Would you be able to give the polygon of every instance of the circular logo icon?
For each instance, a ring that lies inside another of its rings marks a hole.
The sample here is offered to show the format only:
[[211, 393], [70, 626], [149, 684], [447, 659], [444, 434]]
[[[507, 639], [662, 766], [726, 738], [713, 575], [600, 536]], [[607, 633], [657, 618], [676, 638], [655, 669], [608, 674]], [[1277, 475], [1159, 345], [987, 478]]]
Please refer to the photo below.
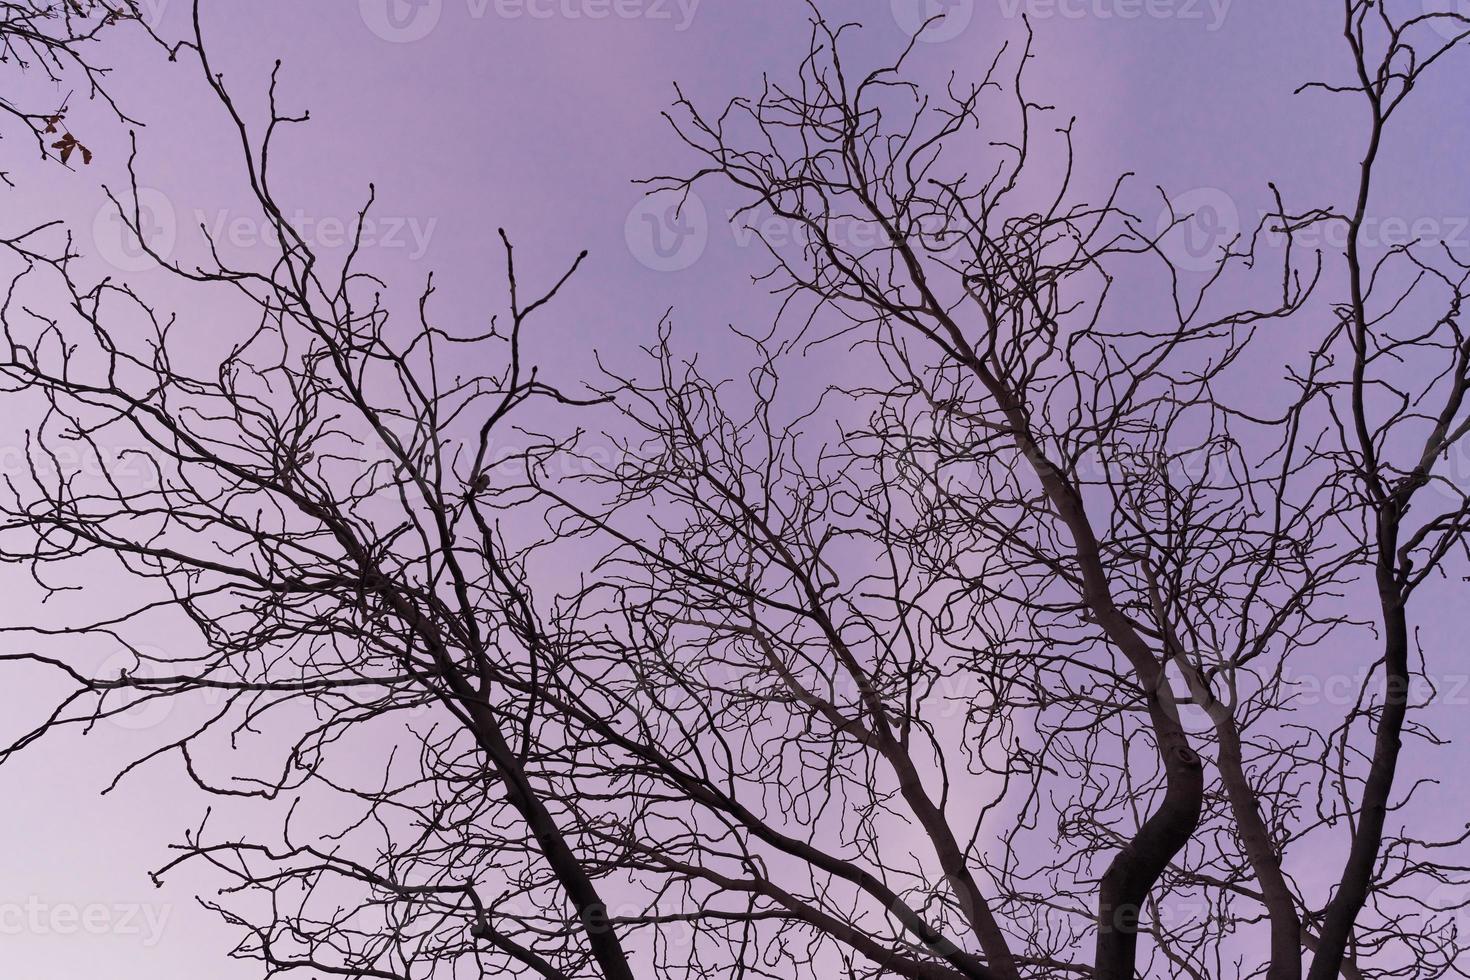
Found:
[[708, 215], [704, 204], [693, 191], [671, 190], [657, 191], [641, 199], [630, 211], [625, 222], [624, 235], [631, 254], [645, 267], [660, 272], [671, 272], [687, 269], [700, 259], [708, 243], [709, 231]]
[[362, 20], [372, 33], [384, 40], [394, 43], [408, 43], [422, 39], [435, 29], [442, 13], [443, 0], [359, 0], [359, 7]]
[[1425, 492], [1433, 488], [1453, 506], [1463, 505], [1470, 496], [1470, 435], [1464, 435], [1449, 445], [1432, 464], [1429, 471], [1429, 482]]
[[116, 269], [126, 272], [140, 272], [156, 265], [155, 255], [166, 260], [171, 256], [177, 240], [177, 220], [172, 202], [163, 192], [152, 188], [138, 188], [137, 193], [136, 229], [132, 226], [135, 215], [127, 213], [128, 201], [119, 202], [123, 211], [110, 200], [94, 216], [92, 235], [97, 254]]
[[1239, 211], [1233, 199], [1223, 189], [1201, 186], [1170, 199], [1170, 206], [1162, 210], [1156, 223], [1155, 234], [1163, 236], [1159, 243], [1162, 251], [1180, 269], [1193, 272], [1211, 272], [1218, 266], [1226, 248], [1241, 231]]
[[1470, 937], [1470, 882], [1444, 882], [1436, 885], [1426, 896], [1424, 902], [1434, 923], [1451, 926], [1462, 944]]
[[[172, 698], [165, 696], [151, 696], [124, 689], [109, 692], [103, 706], [112, 713], [106, 719], [109, 724], [128, 731], [144, 731], [163, 723], [172, 712]], [[156, 648], [139, 647], [119, 649], [104, 660], [97, 669], [95, 676], [102, 680], [116, 680], [126, 677], [143, 677], [162, 676], [165, 672], [159, 666], [167, 660], [166, 653]], [[130, 704], [125, 710], [116, 710], [120, 704]]]
[[1447, 16], [1429, 16], [1427, 22], [1434, 30], [1447, 40], [1459, 39], [1470, 33], [1470, 0], [1421, 0], [1421, 8], [1424, 15], [1449, 15]]
[[910, 36], [927, 43], [941, 43], [958, 37], [969, 26], [975, 11], [975, 0], [891, 0], [891, 11], [898, 26]]
[[135, 0], [135, 2], [126, 4], [125, 8], [135, 17], [150, 27], [156, 29], [160, 28], [170, 5], [170, 0]]

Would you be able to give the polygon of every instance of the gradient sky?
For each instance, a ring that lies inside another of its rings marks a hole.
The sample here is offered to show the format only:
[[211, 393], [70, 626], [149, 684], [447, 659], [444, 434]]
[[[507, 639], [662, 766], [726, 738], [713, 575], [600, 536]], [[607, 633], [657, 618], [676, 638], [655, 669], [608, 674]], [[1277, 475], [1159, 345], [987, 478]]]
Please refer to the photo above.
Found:
[[[310, 108], [312, 121], [283, 140], [276, 187], [328, 251], [375, 181], [378, 199], [374, 266], [407, 292], [434, 270], [443, 318], [468, 327], [500, 309], [502, 259], [494, 229], [504, 226], [518, 246], [523, 277], [544, 281], [587, 247], [590, 260], [543, 325], [542, 342], [568, 381], [589, 368], [594, 348], [616, 361], [650, 339], [659, 316], [670, 307], [684, 348], [720, 352], [727, 322], [766, 323], [775, 304], [748, 283], [762, 260], [723, 220], [736, 203], [710, 192], [686, 219], [691, 237], [668, 255], [653, 246], [635, 178], [682, 169], [690, 162], [661, 116], [677, 80], [697, 103], [709, 106], [789, 72], [807, 45], [806, 9], [794, 0], [254, 0], [204, 0], [205, 37], [228, 83], [255, 120], [271, 63], [282, 59], [280, 100], [286, 109]], [[1250, 224], [1268, 201], [1268, 179], [1300, 206], [1343, 200], [1360, 152], [1359, 106], [1341, 97], [1291, 94], [1305, 80], [1339, 77], [1347, 70], [1337, 3], [1295, 0], [951, 0], [953, 25], [921, 44], [914, 65], [920, 77], [979, 76], [1001, 42], [1020, 39], [1019, 11], [1028, 11], [1037, 35], [1033, 96], [1075, 115], [1081, 179], [1099, 187], [1125, 169], [1138, 173], [1132, 204], [1157, 209], [1156, 185], [1212, 207], [1228, 228], [1232, 211]], [[0, 768], [0, 975], [17, 980], [253, 977], [252, 967], [222, 960], [233, 934], [191, 901], [199, 881], [183, 874], [155, 891], [143, 873], [166, 860], [165, 845], [198, 818], [202, 802], [166, 764], [99, 798], [117, 765], [156, 739], [172, 720], [145, 718], [84, 740], [67, 735]], [[124, 43], [110, 53], [116, 95], [147, 127], [139, 132], [139, 174], [163, 237], [181, 257], [198, 249], [201, 220], [248, 258], [258, 225], [246, 209], [238, 152], [193, 67], [166, 64], [154, 49]], [[1469, 245], [1470, 185], [1463, 180], [1470, 116], [1442, 93], [1467, 91], [1443, 79], [1398, 122], [1414, 135], [1391, 146], [1386, 166], [1406, 178], [1388, 185], [1378, 203], [1383, 218], [1425, 222]], [[72, 224], [99, 271], [132, 272], [130, 257], [105, 211], [102, 184], [121, 187], [123, 135], [82, 105], [71, 122], [85, 141], [95, 125], [98, 159], [72, 172], [24, 161], [13, 168], [21, 189], [0, 197], [5, 230], [59, 215]], [[923, 0], [831, 0], [824, 9], [867, 24], [858, 48], [876, 56], [897, 51]], [[165, 35], [184, 29], [185, 0], [144, 0]], [[30, 591], [0, 590], [7, 619], [31, 618]], [[36, 697], [12, 684], [0, 715], [25, 718]], [[64, 906], [84, 909], [109, 928], [68, 927]], [[173, 287], [156, 272], [137, 277], [168, 298]], [[46, 928], [12, 929], [18, 915], [45, 917]], [[1463, 81], [1470, 64], [1446, 67]]]

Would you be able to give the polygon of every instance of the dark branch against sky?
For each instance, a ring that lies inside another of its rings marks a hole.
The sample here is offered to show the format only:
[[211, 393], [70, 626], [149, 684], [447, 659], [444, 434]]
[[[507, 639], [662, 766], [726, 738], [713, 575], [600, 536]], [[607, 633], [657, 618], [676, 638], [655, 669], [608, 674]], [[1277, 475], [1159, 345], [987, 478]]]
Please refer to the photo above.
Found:
[[302, 8], [2, 3], [4, 198], [0, 371], [7, 434], [0, 522], [8, 715], [0, 775], [14, 786], [0, 936], [28, 977], [156, 974], [156, 959], [218, 976], [490, 977], [1351, 978], [1460, 977], [1470, 962], [1462, 767], [1466, 693], [1462, 617], [1470, 508], [1470, 342], [1460, 322], [1470, 269], [1462, 90], [1470, 10], [1419, 0], [1298, 7], [1135, 0], [742, 5], [654, 0], [386, 0]]

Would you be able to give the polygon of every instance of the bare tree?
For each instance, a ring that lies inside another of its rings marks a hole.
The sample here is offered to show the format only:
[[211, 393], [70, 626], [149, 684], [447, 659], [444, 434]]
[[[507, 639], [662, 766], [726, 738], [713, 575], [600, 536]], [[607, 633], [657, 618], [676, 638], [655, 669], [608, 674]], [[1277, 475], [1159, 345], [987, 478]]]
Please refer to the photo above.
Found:
[[[1357, 921], [1371, 893], [1423, 886], [1444, 873], [1432, 856], [1461, 841], [1382, 840], [1385, 816], [1395, 801], [1393, 775], [1411, 695], [1408, 594], [1465, 543], [1465, 491], [1436, 470], [1466, 434], [1464, 339], [1457, 322], [1465, 279], [1461, 259], [1398, 246], [1369, 266], [1361, 244], [1375, 159], [1389, 118], [1427, 71], [1467, 36], [1451, 14], [1391, 19], [1382, 4], [1344, 4], [1356, 81], [1307, 87], [1361, 94], [1372, 112], [1360, 194], [1352, 209], [1288, 214], [1281, 202], [1255, 235], [1229, 243], [1207, 282], [1189, 291], [1154, 235], [1118, 205], [1071, 202], [1070, 123], [1058, 130], [1066, 162], [1054, 187], [1027, 177], [1041, 107], [1024, 96], [1025, 50], [1007, 84], [996, 85], [1001, 59], [981, 83], [932, 100], [892, 69], [849, 75], [840, 56], [843, 27], [820, 21], [797, 86], [772, 86], [711, 116], [682, 101], [678, 131], [709, 163], [675, 188], [716, 176], [751, 194], [750, 213], [784, 219], [806, 235], [802, 250], [771, 246], [777, 288], [849, 323], [838, 335], [878, 349], [894, 385], [866, 395], [883, 406], [863, 436], [879, 445], [872, 458], [910, 461], [918, 499], [901, 509], [939, 540], [920, 549], [949, 556], [962, 595], [1005, 610], [982, 648], [987, 671], [1030, 679], [1042, 708], [1067, 714], [1034, 724], [1041, 743], [1011, 756], [1034, 773], [1032, 806], [1056, 795], [1043, 776], [1066, 771], [1085, 786], [1039, 826], [1076, 848], [1059, 863], [1029, 867], [1017, 857], [1036, 853], [1013, 839], [984, 869], [997, 904], [1034, 910], [1059, 898], [1023, 887], [1038, 877], [1096, 919], [1095, 976], [1135, 976], [1138, 932], [1149, 932], [1164, 970], [1203, 972], [1233, 928], [1232, 898], [1262, 904], [1271, 934], [1265, 976], [1300, 977], [1305, 944], [1314, 979], [1370, 969], [1347, 951], [1393, 948], [1418, 970], [1454, 969], [1459, 947], [1424, 945], [1420, 922], [1404, 929], [1398, 909], [1369, 924]], [[1332, 597], [1370, 569], [1383, 645], [1376, 681], [1316, 756], [1290, 737], [1282, 664], [1295, 649], [1320, 643], [1349, 623]], [[1323, 257], [1291, 248], [1303, 228], [1345, 223], [1349, 302], [1333, 305], [1341, 325], [1294, 366], [1279, 417], [1262, 417], [1259, 391], [1229, 399], [1231, 369], [1260, 370], [1248, 350], [1259, 325], [1297, 314], [1320, 277]], [[1284, 872], [1286, 844], [1344, 825], [1351, 828], [1341, 881], [1314, 902]], [[1255, 265], [1266, 233], [1277, 239], [1279, 295], [1274, 303], [1238, 309], [1216, 299], [1242, 290], [1237, 270]], [[946, 869], [955, 900], [980, 911], [974, 935], [999, 973], [1040, 935], [1007, 944], [989, 925], [994, 914]], [[1012, 98], [1016, 137], [965, 142], [990, 88]], [[1143, 905], [1188, 890], [1224, 920], [1139, 923]], [[1130, 314], [1109, 316], [1106, 300], [1148, 258], [1162, 298], [1129, 288]], [[1435, 481], [1450, 489], [1450, 504], [1403, 528], [1409, 501]], [[1187, 733], [1168, 679], [1171, 666], [1213, 731]], [[1333, 774], [1315, 820], [1299, 820], [1297, 807]], [[1356, 727], [1371, 729], [1371, 750], [1355, 748]], [[904, 481], [877, 480], [886, 501]], [[1202, 837], [1231, 845], [1191, 852]], [[971, 647], [950, 632], [950, 650]], [[1012, 711], [1033, 706], [995, 698]]]
[[[208, 713], [134, 765], [175, 754], [204, 793], [278, 803], [280, 833], [234, 833], [204, 821], [172, 861], [213, 864], [234, 899], [210, 903], [243, 933], [235, 952], [265, 972], [352, 976], [1099, 978], [1459, 977], [1470, 963], [1452, 914], [1467, 902], [1459, 837], [1424, 833], [1425, 744], [1441, 742], [1413, 697], [1432, 653], [1415, 647], [1413, 595], [1435, 574], [1462, 574], [1470, 500], [1446, 463], [1470, 432], [1470, 345], [1458, 322], [1470, 266], [1452, 252], [1366, 243], [1376, 160], [1398, 106], [1465, 37], [1437, 30], [1452, 14], [1392, 20], [1380, 5], [1344, 0], [1352, 78], [1306, 88], [1366, 100], [1370, 120], [1358, 198], [1348, 208], [1285, 205], [1228, 244], [1200, 282], [1181, 275], [1167, 245], [1186, 213], [1155, 227], [1133, 215], [1124, 180], [1097, 204], [1076, 199], [1070, 129], [1025, 95], [1030, 46], [1003, 48], [979, 82], [928, 94], [897, 63], [855, 71], [845, 63], [845, 26], [813, 13], [810, 52], [793, 77], [709, 114], [681, 97], [671, 120], [700, 163], [655, 185], [682, 194], [713, 180], [748, 196], [742, 215], [767, 241], [782, 321], [748, 335], [751, 369], [739, 385], [683, 357], [664, 323], [643, 374], [610, 371], [578, 393], [535, 368], [530, 330], [584, 259], [536, 290], [524, 286], [506, 238], [507, 313], [476, 332], [438, 325], [428, 282], [409, 322], [354, 248], [337, 263], [294, 232], [267, 173], [273, 139], [305, 116], [279, 108], [273, 77], [268, 127], [252, 132], [211, 64], [199, 29], [173, 53], [195, 64], [237, 130], [273, 254], [254, 268], [155, 259], [240, 323], [211, 350], [124, 282], [83, 283], [71, 245], [50, 228], [7, 243], [14, 270], [1, 314], [7, 398], [36, 410], [28, 474], [9, 480], [0, 552], [58, 599], [102, 570], [138, 581], [149, 597], [83, 623], [8, 629], [30, 647], [3, 658], [59, 672], [74, 692], [3, 758], [53, 732], [158, 701], [206, 705]], [[1369, 672], [1349, 706], [1302, 705], [1294, 671], [1331, 647]], [[69, 650], [77, 636], [125, 645], [132, 663], [116, 675], [93, 672]], [[1257, 339], [1267, 327], [1316, 323], [1329, 324], [1285, 356]], [[198, 641], [163, 653], [140, 638], [184, 622]], [[1341, 254], [1304, 244], [1313, 228], [1346, 227]], [[791, 379], [816, 358], [832, 383], [822, 391]], [[118, 208], [145, 247], [135, 184]], [[247, 742], [277, 766], [242, 765], [226, 749]], [[1329, 886], [1299, 869], [1341, 865]]]
[[[25, 95], [27, 84], [43, 79], [53, 85], [72, 84], [80, 87], [80, 97], [102, 101], [114, 115], [133, 123], [109, 96], [103, 83], [108, 70], [97, 63], [92, 54], [102, 35], [121, 21], [142, 19], [135, 0], [6, 0], [0, 3], [0, 64], [7, 65], [8, 87]], [[74, 154], [88, 164], [93, 152], [69, 130], [66, 121], [73, 93], [67, 93], [57, 103], [31, 105], [10, 94], [0, 96], [0, 116], [6, 117], [35, 139], [40, 156], [69, 164]], [[11, 183], [5, 172], [0, 169], [0, 180]]]

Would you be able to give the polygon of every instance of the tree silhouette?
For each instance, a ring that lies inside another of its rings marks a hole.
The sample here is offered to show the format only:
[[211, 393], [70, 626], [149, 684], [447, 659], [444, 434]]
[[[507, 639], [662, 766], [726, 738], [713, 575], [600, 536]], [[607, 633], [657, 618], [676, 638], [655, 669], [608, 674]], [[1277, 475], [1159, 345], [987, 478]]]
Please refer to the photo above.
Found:
[[[1348, 207], [1286, 205], [1226, 242], [1198, 281], [1181, 274], [1168, 243], [1193, 216], [1172, 213], [1156, 228], [1131, 213], [1126, 180], [1095, 204], [1074, 192], [1071, 128], [1025, 94], [1031, 46], [1003, 47], [980, 80], [928, 92], [907, 73], [912, 49], [879, 68], [849, 66], [845, 25], [813, 11], [810, 53], [789, 76], [711, 112], [681, 97], [669, 117], [696, 162], [653, 188], [686, 196], [711, 183], [738, 194], [771, 259], [760, 283], [783, 298], [781, 321], [745, 332], [749, 371], [710, 375], [662, 323], [642, 373], [610, 370], [576, 388], [533, 364], [529, 334], [586, 257], [530, 287], [503, 232], [507, 309], [477, 334], [440, 326], [429, 280], [406, 324], [385, 282], [320, 254], [289, 224], [268, 173], [273, 140], [305, 117], [280, 108], [273, 77], [268, 126], [252, 131], [211, 65], [200, 30], [171, 51], [195, 66], [240, 135], [252, 192], [275, 245], [268, 263], [246, 268], [152, 257], [242, 324], [206, 343], [123, 281], [83, 282], [72, 249], [29, 236], [9, 242], [12, 297], [40, 289], [66, 302], [5, 304], [0, 372], [13, 403], [34, 408], [29, 471], [7, 481], [0, 551], [58, 601], [103, 573], [134, 583], [143, 599], [62, 628], [10, 627], [32, 647], [3, 659], [58, 673], [72, 692], [0, 757], [147, 703], [208, 706], [134, 765], [174, 755], [204, 794], [279, 803], [280, 829], [231, 834], [203, 820], [169, 864], [208, 862], [228, 883], [216, 907], [265, 975], [824, 978], [1444, 977], [1464, 975], [1464, 839], [1422, 833], [1435, 733], [1421, 697], [1436, 653], [1415, 642], [1426, 581], [1463, 575], [1470, 499], [1453, 466], [1470, 433], [1470, 343], [1459, 322], [1470, 264], [1452, 251], [1365, 242], [1379, 154], [1408, 98], [1470, 33], [1470, 19], [1343, 2], [1351, 79], [1306, 87], [1368, 105], [1357, 197]], [[1364, 675], [1347, 704], [1305, 704], [1296, 679], [1330, 649]], [[113, 675], [87, 670], [78, 640], [124, 645], [130, 665]], [[145, 644], [162, 623], [186, 623], [197, 642], [169, 653]], [[135, 182], [118, 209], [147, 250]], [[1325, 225], [1347, 230], [1341, 252], [1305, 244]], [[269, 772], [229, 748], [260, 744]], [[815, 358], [827, 367], [819, 387], [798, 380]], [[1287, 323], [1291, 344], [1261, 342]]]
[[[91, 55], [107, 32], [122, 21], [141, 21], [141, 14], [134, 0], [5, 0], [0, 3], [0, 65], [5, 65], [13, 84], [19, 89], [25, 76], [43, 78], [57, 85], [66, 82], [79, 86], [84, 98], [100, 100], [113, 114], [126, 121], [133, 122], [111, 98], [104, 84], [108, 69], [99, 65]], [[31, 105], [15, 101], [15, 96], [0, 95], [0, 117], [16, 123], [34, 138], [41, 156], [69, 163], [74, 152], [87, 164], [91, 162], [91, 150], [65, 126], [72, 96], [68, 94], [59, 104]], [[11, 183], [5, 172], [0, 169], [0, 180]]]

